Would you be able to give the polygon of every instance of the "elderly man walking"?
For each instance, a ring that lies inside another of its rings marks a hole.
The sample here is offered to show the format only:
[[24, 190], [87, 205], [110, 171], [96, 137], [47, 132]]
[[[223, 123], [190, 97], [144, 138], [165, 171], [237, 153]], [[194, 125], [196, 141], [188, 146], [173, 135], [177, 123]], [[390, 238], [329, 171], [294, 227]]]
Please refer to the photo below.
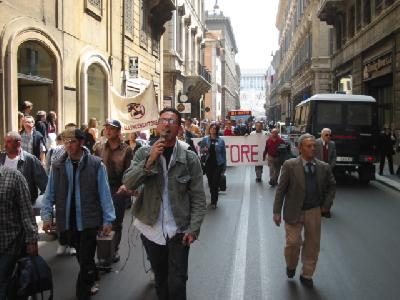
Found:
[[[300, 277], [301, 283], [307, 287], [313, 287], [313, 276], [317, 263], [320, 247], [321, 221], [321, 213], [329, 209], [334, 198], [335, 194], [335, 180], [329, 165], [315, 158], [315, 137], [309, 134], [305, 134], [299, 137], [299, 148], [300, 156], [286, 161], [283, 165], [273, 207], [273, 219], [276, 225], [280, 227], [282, 209], [283, 207], [283, 218], [285, 222], [286, 240], [285, 250], [286, 270], [288, 278], [293, 278], [295, 274], [301, 250], [302, 270]], [[302, 238], [302, 232], [304, 232], [304, 242]]]
[[332, 132], [331, 134], [331, 129], [327, 128], [323, 128], [321, 132], [321, 137], [316, 140], [316, 158], [327, 163], [331, 166], [332, 170], [335, 166], [336, 162], [336, 147], [335, 142], [331, 140]]
[[142, 240], [155, 275], [155, 283], [157, 295], [160, 300], [186, 300], [186, 283], [188, 275], [188, 259], [190, 246], [198, 237], [200, 229], [206, 210], [206, 199], [203, 187], [203, 174], [200, 162], [197, 155], [176, 139], [181, 124], [181, 114], [173, 108], [166, 108], [160, 112], [157, 129], [161, 137], [150, 147], [141, 147], [136, 153], [131, 166], [125, 173], [123, 183], [129, 189], [134, 190], [142, 185], [143, 189], [135, 203], [133, 209], [136, 219], [134, 224], [141, 233]]
[[270, 171], [270, 179], [269, 184], [272, 186], [276, 186], [280, 172], [281, 166], [281, 162], [278, 156], [278, 146], [285, 143], [279, 135], [279, 131], [276, 128], [271, 131], [271, 136], [267, 139], [265, 149], [263, 155], [264, 161], [267, 157], [268, 164]]
[[8, 132], [4, 138], [5, 144], [5, 152], [0, 153], [0, 164], [12, 169], [19, 170], [24, 176], [28, 184], [31, 203], [34, 204], [38, 196], [38, 189], [42, 193], [44, 193], [47, 185], [47, 174], [41, 162], [33, 155], [23, 150], [21, 146], [21, 136], [16, 132]]
[[37, 255], [38, 251], [37, 242], [38, 238], [36, 221], [33, 215], [30, 195], [27, 183], [24, 177], [19, 171], [1, 166], [0, 169], [0, 299], [6, 299], [7, 287], [9, 281], [12, 275], [13, 270], [19, 255], [24, 252], [29, 255]]

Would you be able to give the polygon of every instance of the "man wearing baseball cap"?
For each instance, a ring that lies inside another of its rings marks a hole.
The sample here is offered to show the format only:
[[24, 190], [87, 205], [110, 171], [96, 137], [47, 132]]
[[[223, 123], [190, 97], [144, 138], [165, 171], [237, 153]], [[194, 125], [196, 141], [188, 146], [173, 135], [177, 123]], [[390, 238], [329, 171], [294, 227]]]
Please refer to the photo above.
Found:
[[54, 162], [50, 170], [49, 179], [43, 201], [43, 207], [41, 211], [44, 231], [50, 231], [53, 215], [53, 205], [56, 204], [56, 224], [59, 232], [65, 232], [71, 245], [76, 249], [78, 262], [80, 266], [80, 270], [76, 286], [76, 293], [77, 299], [90, 299], [91, 295], [97, 293], [97, 289], [94, 285], [96, 277], [96, 267], [94, 259], [96, 248], [96, 237], [99, 231], [104, 235], [111, 233], [112, 223], [115, 219], [115, 212], [108, 184], [106, 168], [101, 159], [90, 154], [87, 148], [83, 147], [84, 141], [84, 133], [79, 129], [68, 129], [63, 132], [62, 137], [66, 153]]
[[133, 158], [133, 151], [121, 138], [121, 123], [117, 120], [109, 119], [105, 121], [103, 133], [107, 141], [97, 143], [94, 148], [94, 155], [99, 156], [103, 161], [106, 167], [107, 171], [110, 189], [116, 213], [116, 218], [112, 225], [116, 236], [115, 251], [115, 255], [112, 259], [112, 261], [99, 261], [98, 268], [101, 269], [109, 269], [111, 262], [118, 262], [120, 258], [118, 251], [122, 233], [122, 227], [126, 204], [131, 198], [131, 194], [122, 183], [122, 178], [125, 171], [130, 165]]

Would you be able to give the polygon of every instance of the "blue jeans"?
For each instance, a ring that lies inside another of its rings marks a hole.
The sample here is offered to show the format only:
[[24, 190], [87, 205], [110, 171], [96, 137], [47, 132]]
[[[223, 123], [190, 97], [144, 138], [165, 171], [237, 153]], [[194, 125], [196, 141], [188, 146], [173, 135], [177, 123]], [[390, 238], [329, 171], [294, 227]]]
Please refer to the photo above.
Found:
[[6, 299], [7, 287], [9, 281], [12, 275], [16, 262], [17, 259], [15, 255], [0, 254], [0, 300], [4, 300]]

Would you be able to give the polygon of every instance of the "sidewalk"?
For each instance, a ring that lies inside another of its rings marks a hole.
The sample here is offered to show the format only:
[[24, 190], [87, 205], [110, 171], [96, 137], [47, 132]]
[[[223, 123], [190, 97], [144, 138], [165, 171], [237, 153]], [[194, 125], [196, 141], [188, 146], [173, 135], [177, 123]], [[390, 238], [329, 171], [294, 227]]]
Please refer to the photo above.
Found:
[[[399, 191], [400, 191], [400, 176], [396, 175], [397, 174], [391, 175], [389, 170], [387, 161], [386, 161], [383, 172], [383, 176], [379, 175], [379, 163], [375, 164], [376, 168], [376, 181], [377, 181], [383, 184]], [[399, 165], [394, 164], [394, 171], [395, 173]]]

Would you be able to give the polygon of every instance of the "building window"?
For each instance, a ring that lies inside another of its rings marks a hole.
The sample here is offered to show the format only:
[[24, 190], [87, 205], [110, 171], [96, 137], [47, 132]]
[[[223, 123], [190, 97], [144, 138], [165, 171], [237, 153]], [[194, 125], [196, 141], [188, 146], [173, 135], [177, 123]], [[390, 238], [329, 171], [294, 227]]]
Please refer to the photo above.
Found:
[[393, 4], [394, 2], [394, 0], [386, 0], [385, 3], [386, 7], [387, 7]]
[[182, 19], [180, 15], [178, 14], [176, 14], [176, 50], [178, 54], [182, 57], [182, 51], [183, 47], [182, 42]]
[[336, 49], [341, 49], [342, 45], [342, 38], [343, 40], [342, 31], [342, 22], [339, 18], [339, 20], [337, 20], [335, 28], [336, 32]]
[[356, 3], [356, 11], [355, 15], [356, 19], [356, 31], [358, 32], [361, 28], [361, 22], [362, 18], [361, 13], [361, 0], [357, 0]]
[[370, 23], [371, 19], [371, 1], [369, 0], [364, 0], [363, 3], [364, 6], [363, 11], [363, 19], [364, 25], [366, 25]]
[[124, 12], [124, 24], [125, 36], [131, 39], [133, 39], [134, 33], [134, 22], [133, 12], [134, 14], [133, 7], [133, 0], [125, 0], [124, 5], [125, 3]]
[[42, 44], [34, 41], [27, 41], [20, 45], [18, 49], [17, 59], [18, 81], [18, 98], [19, 104], [28, 99], [34, 104], [34, 114], [38, 110], [46, 110], [44, 111], [54, 110], [56, 106], [55, 89], [56, 74], [55, 65], [55, 59], [51, 52]]
[[384, 2], [383, 0], [375, 0], [375, 15], [379, 15], [382, 11], [383, 10]]
[[107, 92], [107, 81], [106, 76], [99, 64], [93, 64], [89, 66], [87, 73], [87, 81], [88, 106], [88, 110], [87, 114], [89, 118], [96, 118], [102, 122], [106, 119], [106, 114]]
[[140, 2], [141, 11], [140, 14], [140, 46], [146, 49], [147, 49], [148, 45], [148, 41], [149, 21], [149, 14], [147, 2], [148, 1], [142, 0]]
[[355, 30], [355, 9], [354, 5], [350, 7], [348, 17], [348, 37], [351, 38], [354, 36]]
[[86, 0], [85, 3], [85, 11], [96, 19], [101, 20], [102, 16], [102, 0]]

